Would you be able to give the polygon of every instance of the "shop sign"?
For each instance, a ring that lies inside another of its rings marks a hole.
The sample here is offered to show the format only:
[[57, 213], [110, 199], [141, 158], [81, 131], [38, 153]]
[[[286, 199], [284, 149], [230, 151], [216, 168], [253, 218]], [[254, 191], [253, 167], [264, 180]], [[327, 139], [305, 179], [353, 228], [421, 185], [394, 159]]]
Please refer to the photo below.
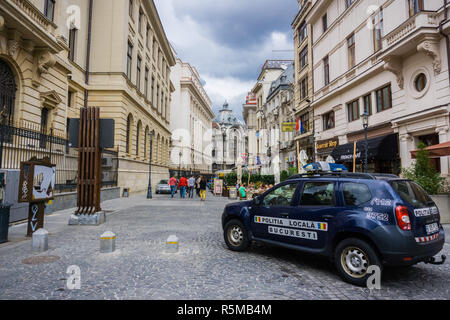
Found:
[[336, 138], [332, 139], [319, 141], [316, 143], [316, 150], [321, 152], [330, 151], [335, 148], [339, 145], [339, 140]]

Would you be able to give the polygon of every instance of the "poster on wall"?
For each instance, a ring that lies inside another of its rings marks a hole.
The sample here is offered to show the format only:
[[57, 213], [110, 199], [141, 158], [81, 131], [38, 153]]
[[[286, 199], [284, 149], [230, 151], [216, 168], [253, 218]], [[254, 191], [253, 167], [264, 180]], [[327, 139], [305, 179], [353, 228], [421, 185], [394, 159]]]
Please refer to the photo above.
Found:
[[19, 186], [19, 192], [18, 201], [22, 203], [28, 202], [32, 203], [37, 202], [45, 202], [54, 199], [55, 179], [56, 172], [55, 165], [51, 164], [49, 159], [47, 158], [39, 160], [35, 158], [33, 158], [29, 161], [21, 163], [21, 168]]
[[223, 190], [223, 180], [219, 179], [215, 179], [214, 182], [214, 194], [217, 195], [221, 195]]

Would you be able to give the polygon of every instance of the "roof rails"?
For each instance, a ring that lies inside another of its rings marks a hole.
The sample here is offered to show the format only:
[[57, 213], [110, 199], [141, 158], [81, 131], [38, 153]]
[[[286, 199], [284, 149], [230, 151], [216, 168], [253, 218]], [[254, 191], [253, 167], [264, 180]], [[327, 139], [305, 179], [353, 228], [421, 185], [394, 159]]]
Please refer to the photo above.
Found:
[[371, 173], [360, 173], [342, 172], [320, 171], [312, 171], [302, 174], [292, 175], [294, 176], [289, 177], [289, 180], [293, 179], [304, 178], [313, 178], [332, 177], [345, 178], [358, 179], [377, 180], [381, 180], [398, 179], [399, 177], [395, 175], [391, 174]]

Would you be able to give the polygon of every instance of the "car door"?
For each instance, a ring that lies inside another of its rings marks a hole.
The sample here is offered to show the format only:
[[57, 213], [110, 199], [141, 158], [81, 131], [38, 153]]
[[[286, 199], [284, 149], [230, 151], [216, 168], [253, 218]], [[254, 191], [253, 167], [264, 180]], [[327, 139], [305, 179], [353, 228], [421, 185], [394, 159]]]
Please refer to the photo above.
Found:
[[294, 228], [301, 231], [301, 237], [290, 238], [290, 243], [314, 249], [321, 249], [325, 247], [328, 241], [330, 231], [333, 227], [333, 220], [340, 209], [337, 205], [337, 194], [338, 186], [336, 182], [330, 181], [318, 181], [310, 180], [303, 183], [299, 193], [298, 201], [290, 217], [290, 225]]
[[259, 198], [259, 204], [253, 206], [250, 210], [252, 230], [255, 237], [258, 238], [276, 241], [283, 241], [285, 237], [279, 233], [286, 224], [286, 220], [292, 213], [295, 208], [293, 206], [297, 196], [298, 182], [287, 182], [277, 186]]

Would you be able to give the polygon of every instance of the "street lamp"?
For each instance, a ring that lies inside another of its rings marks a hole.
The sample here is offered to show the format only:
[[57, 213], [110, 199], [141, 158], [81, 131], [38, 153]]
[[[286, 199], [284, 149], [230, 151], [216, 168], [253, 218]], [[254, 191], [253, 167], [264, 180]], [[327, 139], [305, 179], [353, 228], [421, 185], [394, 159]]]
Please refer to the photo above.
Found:
[[225, 165], [226, 167], [225, 160], [225, 149], [226, 133], [226, 129], [227, 128], [223, 127], [222, 128], [223, 143], [222, 146], [223, 155], [222, 162], [222, 170], [225, 170]]
[[152, 192], [151, 177], [151, 173], [152, 167], [151, 169], [152, 163], [152, 145], [154, 133], [153, 131], [150, 131], [149, 135], [150, 139], [150, 150], [149, 167], [149, 179], [147, 195], [147, 199], [152, 199]]
[[361, 115], [364, 130], [365, 138], [365, 154], [364, 158], [365, 168], [365, 173], [368, 173], [368, 139], [367, 134], [369, 123], [369, 115], [367, 112], [363, 112], [365, 113]]
[[181, 161], [182, 153], [180, 150], [179, 155], [179, 160], [180, 158], [179, 163], [179, 168], [178, 177], [180, 180], [181, 176]]

